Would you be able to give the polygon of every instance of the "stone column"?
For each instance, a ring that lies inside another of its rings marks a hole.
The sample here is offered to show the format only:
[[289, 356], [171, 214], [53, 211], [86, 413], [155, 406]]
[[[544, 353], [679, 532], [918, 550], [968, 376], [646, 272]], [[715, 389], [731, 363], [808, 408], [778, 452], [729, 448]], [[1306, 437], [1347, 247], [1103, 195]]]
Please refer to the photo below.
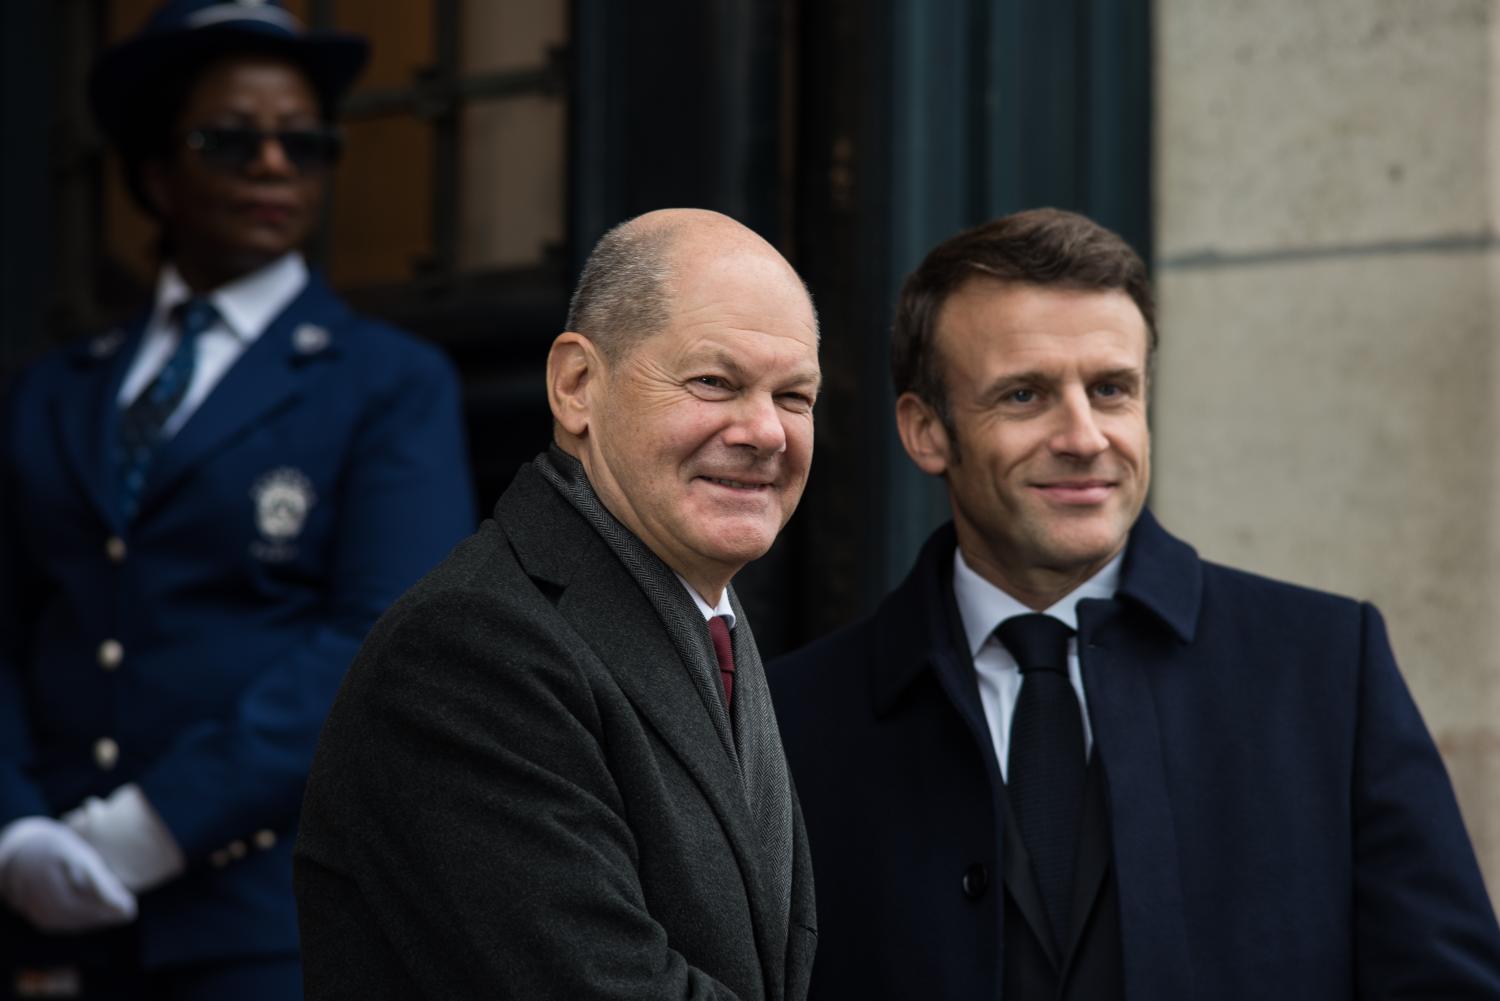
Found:
[[1447, 762], [1493, 896], [1500, 887], [1500, 402], [1500, 342], [1497, 165], [1500, 148], [1500, 32], [1493, 0], [1161, 0], [1157, 3], [1156, 218], [1162, 342], [1155, 386], [1155, 509], [1169, 528], [1196, 544], [1206, 558], [1375, 601], [1384, 614], [1402, 669]]

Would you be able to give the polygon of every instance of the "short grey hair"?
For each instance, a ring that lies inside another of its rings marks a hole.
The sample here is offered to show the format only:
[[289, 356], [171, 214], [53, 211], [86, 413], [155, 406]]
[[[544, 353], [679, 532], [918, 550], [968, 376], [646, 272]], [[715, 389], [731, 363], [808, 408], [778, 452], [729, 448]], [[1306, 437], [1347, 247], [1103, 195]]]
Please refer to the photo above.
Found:
[[603, 234], [588, 258], [570, 302], [565, 329], [587, 336], [611, 363], [619, 360], [642, 339], [667, 327], [671, 317], [673, 270], [669, 258], [676, 226], [667, 225], [642, 226], [629, 219]]

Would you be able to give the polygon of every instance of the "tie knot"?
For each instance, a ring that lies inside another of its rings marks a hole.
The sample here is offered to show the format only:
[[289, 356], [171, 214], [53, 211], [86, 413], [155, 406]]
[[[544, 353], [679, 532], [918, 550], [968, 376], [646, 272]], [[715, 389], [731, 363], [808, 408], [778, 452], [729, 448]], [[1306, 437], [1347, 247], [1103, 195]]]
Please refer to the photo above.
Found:
[[196, 296], [181, 303], [172, 310], [172, 316], [184, 340], [196, 337], [215, 323], [220, 315], [209, 298]]
[[1000, 624], [995, 631], [997, 637], [1012, 654], [1023, 673], [1033, 670], [1051, 670], [1067, 673], [1067, 644], [1074, 631], [1065, 624], [1051, 616], [1035, 613], [1009, 618]]

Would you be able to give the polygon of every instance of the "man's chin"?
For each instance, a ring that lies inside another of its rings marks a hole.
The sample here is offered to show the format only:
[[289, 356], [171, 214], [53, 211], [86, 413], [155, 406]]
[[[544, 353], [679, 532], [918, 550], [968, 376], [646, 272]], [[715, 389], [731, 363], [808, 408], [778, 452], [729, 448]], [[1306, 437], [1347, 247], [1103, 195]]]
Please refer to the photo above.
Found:
[[745, 564], [763, 556], [770, 550], [777, 533], [759, 526], [732, 525], [714, 526], [720, 530], [710, 532], [701, 549], [706, 556], [723, 565], [737, 570]]
[[1101, 566], [1118, 553], [1124, 547], [1128, 534], [1128, 526], [1121, 527], [1116, 521], [1107, 526], [1099, 526], [1096, 530], [1080, 531], [1076, 530], [1054, 532], [1043, 544], [1047, 557], [1046, 561], [1052, 568], [1066, 572], [1080, 572]]

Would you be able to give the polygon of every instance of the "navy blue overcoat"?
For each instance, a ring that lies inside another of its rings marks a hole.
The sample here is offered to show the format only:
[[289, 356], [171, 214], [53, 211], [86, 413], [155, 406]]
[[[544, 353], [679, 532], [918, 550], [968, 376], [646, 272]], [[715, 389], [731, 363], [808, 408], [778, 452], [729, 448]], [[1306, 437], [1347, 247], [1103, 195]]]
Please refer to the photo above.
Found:
[[[1080, 656], [1094, 738], [1106, 775], [1113, 872], [1117, 882], [1125, 997], [1131, 1001], [1338, 1001], [1356, 998], [1500, 998], [1500, 934], [1441, 760], [1396, 667], [1380, 616], [1372, 606], [1213, 565], [1164, 531], [1148, 512], [1134, 526], [1116, 600], [1080, 603]], [[805, 814], [817, 886], [820, 935], [810, 999], [989, 1001], [1002, 997], [1004, 895], [972, 876], [1003, 871], [1003, 790], [971, 669], [955, 644], [940, 577], [952, 574], [952, 525], [930, 538], [911, 576], [869, 618], [773, 663], [769, 669], [783, 740]]]

